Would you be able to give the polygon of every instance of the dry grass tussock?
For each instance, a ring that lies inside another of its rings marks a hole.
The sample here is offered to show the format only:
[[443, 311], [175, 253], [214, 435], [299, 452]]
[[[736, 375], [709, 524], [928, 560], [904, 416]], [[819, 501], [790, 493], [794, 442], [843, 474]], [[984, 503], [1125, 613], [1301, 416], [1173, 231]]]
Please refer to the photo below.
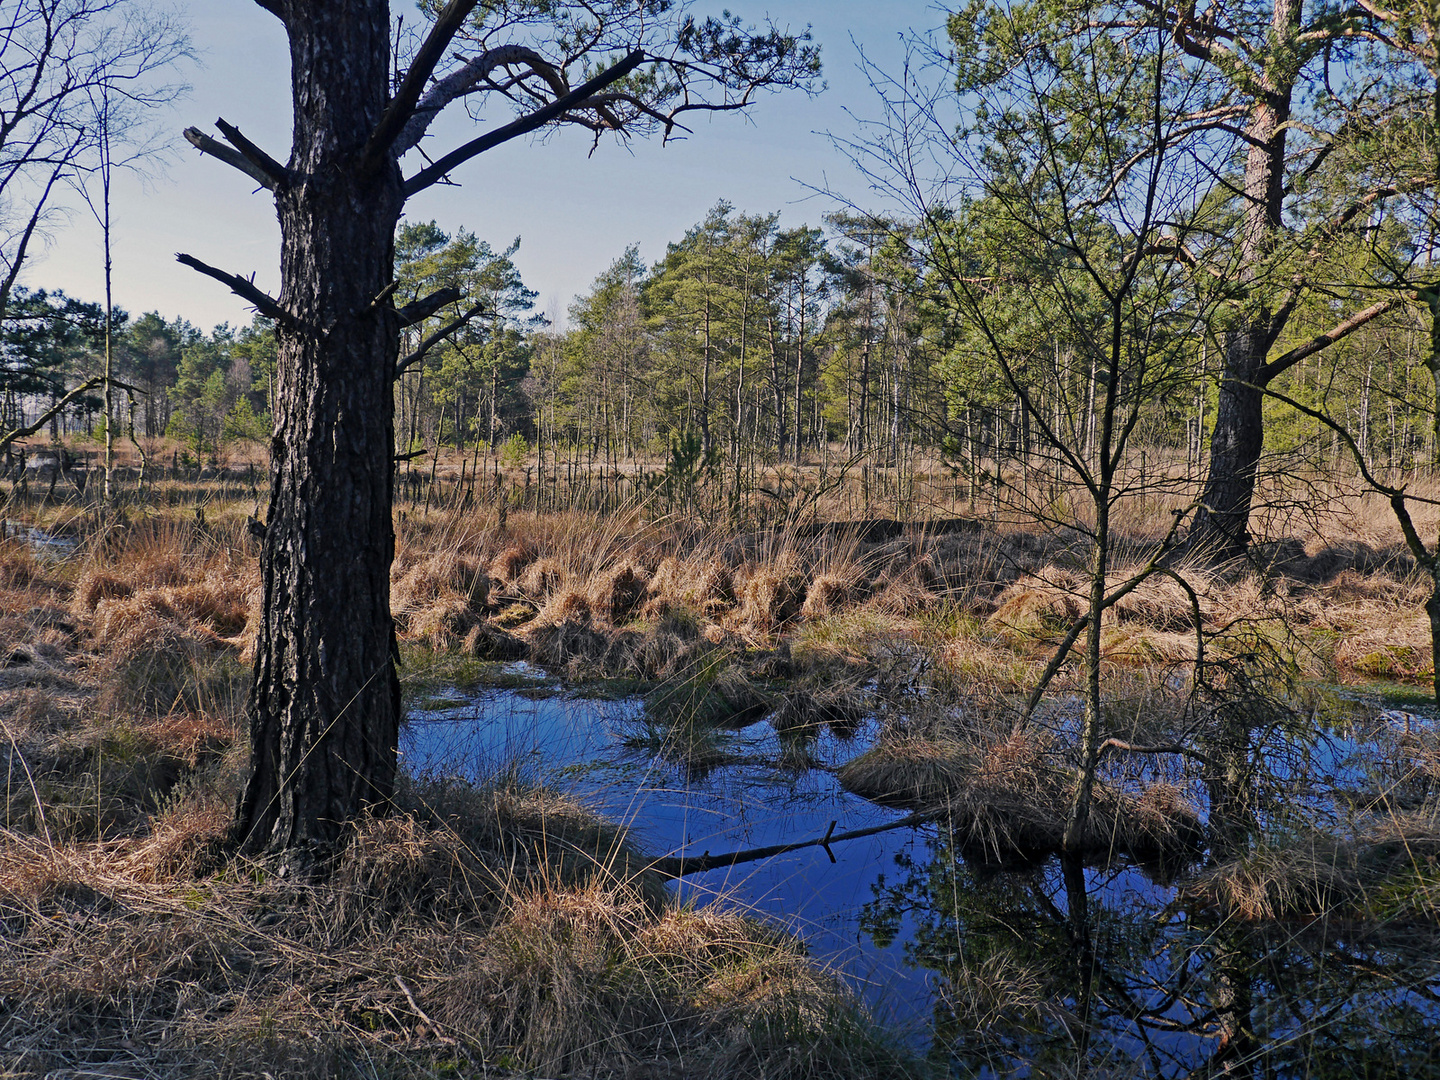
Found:
[[79, 695], [73, 700], [49, 701], [46, 707], [59, 713], [46, 727], [22, 735], [8, 719], [0, 749], [7, 752], [6, 772], [9, 779], [4, 790], [4, 826], [57, 840], [87, 840], [142, 835], [152, 827], [151, 817], [168, 805], [177, 786], [189, 778], [233, 769], [237, 733], [233, 721], [220, 716], [181, 712], [131, 723], [96, 718], [92, 701]]
[[[394, 605], [402, 634], [442, 648], [467, 648], [475, 625], [520, 632], [531, 643], [533, 658], [567, 667], [573, 661], [593, 664], [600, 651], [593, 635], [612, 636], [615, 630], [653, 628], [675, 612], [690, 616], [708, 639], [766, 645], [806, 623], [867, 610], [891, 619], [935, 604], [948, 588], [926, 537], [864, 544], [855, 536], [806, 535], [784, 530], [733, 535], [698, 531], [686, 521], [603, 521], [576, 514], [541, 518], [516, 514], [503, 530], [455, 520], [403, 535], [394, 576]], [[577, 653], [556, 655], [554, 627], [569, 624], [590, 627], [590, 634], [571, 634]]]
[[1066, 630], [1080, 615], [1083, 607], [1087, 605], [1088, 588], [1079, 572], [1053, 568], [1041, 574], [1027, 575], [1019, 579], [996, 598], [994, 611], [989, 615], [989, 624], [1009, 637], [1022, 638], [1041, 636]]
[[99, 843], [54, 843], [9, 829], [0, 832], [0, 996], [8, 1004], [0, 1025], [10, 1076], [94, 1069], [109, 1075], [191, 1075], [352, 1076], [361, 1065], [391, 1076], [432, 1076], [449, 1069], [565, 1076], [903, 1077], [922, 1071], [880, 1038], [846, 987], [811, 963], [796, 940], [731, 910], [678, 908], [649, 879], [622, 833], [568, 800], [506, 781], [489, 786], [417, 785], [404, 796], [413, 809], [359, 824], [327, 884], [302, 884], [269, 877], [262, 866], [221, 861], [216, 846], [229, 818], [218, 802], [195, 796], [156, 818], [151, 835]]
[[241, 678], [237, 662], [248, 661], [258, 628], [260, 582], [255, 559], [238, 542], [226, 543], [198, 527], [157, 520], [143, 521], [109, 535], [80, 574], [70, 598], [69, 610], [77, 625], [87, 630], [95, 654], [105, 707], [120, 714], [137, 707], [159, 716], [175, 710], [231, 714]]
[[[927, 529], [796, 528], [730, 533], [678, 520], [601, 519], [577, 513], [540, 516], [516, 513], [502, 531], [486, 520], [452, 515], [402, 524], [393, 601], [401, 634], [436, 646], [498, 659], [522, 654], [566, 672], [651, 678], [674, 663], [630, 660], [674, 648], [640, 649], [632, 636], [657, 634], [662, 623], [677, 613], [695, 623], [702, 639], [732, 648], [770, 649], [782, 641], [801, 641], [816, 627], [877, 623], [916, 640], [955, 670], [993, 670], [1023, 681], [1036, 659], [1089, 605], [1084, 534], [955, 521]], [[1268, 620], [1298, 628], [1315, 675], [1335, 664], [1339, 674], [1424, 678], [1427, 660], [1419, 652], [1426, 629], [1404, 561], [1381, 543], [1332, 537], [1326, 545], [1294, 540], [1257, 545], [1255, 563], [1216, 569], [1195, 562], [1153, 574], [1105, 613], [1104, 650], [1108, 661], [1132, 669], [1189, 663], [1195, 656], [1195, 604], [1206, 636]], [[1153, 555], [1154, 539], [1139, 533], [1119, 546], [1131, 561], [1107, 576], [1112, 591]], [[947, 610], [964, 616], [941, 628]]]
[[1203, 872], [1182, 890], [1182, 898], [1197, 906], [1219, 910], [1228, 917], [1248, 922], [1300, 919], [1340, 918], [1396, 925], [1440, 922], [1440, 814], [1432, 804], [1414, 812], [1377, 815], [1361, 822], [1352, 833], [1344, 836], [1308, 831], [1267, 839], [1239, 857]]
[[[1003, 863], [1029, 860], [1060, 851], [1075, 791], [1075, 772], [1066, 764], [1064, 750], [1053, 737], [1036, 729], [979, 737], [904, 737], [885, 740], [839, 769], [839, 781], [847, 790], [886, 805], [934, 813], [949, 829], [959, 849], [982, 861]], [[1098, 780], [1081, 844], [1083, 853], [1102, 857], [1120, 853], [1145, 859], [1194, 851], [1204, 838], [1198, 815], [1179, 788], [1167, 782], [1150, 782], [1137, 794]]]

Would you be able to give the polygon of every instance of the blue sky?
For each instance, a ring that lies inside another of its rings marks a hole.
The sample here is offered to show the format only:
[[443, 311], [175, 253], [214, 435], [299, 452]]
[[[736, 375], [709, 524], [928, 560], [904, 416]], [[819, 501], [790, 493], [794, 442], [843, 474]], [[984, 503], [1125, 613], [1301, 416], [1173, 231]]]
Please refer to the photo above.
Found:
[[[902, 31], [939, 26], [944, 14], [925, 0], [870, 2], [799, 0], [762, 7], [737, 0], [723, 5], [752, 20], [767, 14], [796, 30], [808, 24], [821, 47], [828, 90], [813, 99], [799, 93], [764, 96], [747, 117], [728, 115], [698, 119], [693, 136], [663, 147], [657, 141], [603, 142], [592, 156], [588, 132], [560, 132], [543, 141], [517, 140], [468, 163], [456, 172], [460, 188], [434, 187], [411, 202], [406, 215], [413, 220], [437, 220], [446, 230], [465, 226], [500, 249], [522, 236], [516, 262], [544, 312], [562, 318], [571, 300], [632, 242], [651, 263], [716, 201], [724, 198], [743, 212], [782, 211], [782, 225], [817, 224], [837, 203], [806, 188], [827, 186], [868, 204], [864, 182], [824, 133], [851, 134], [851, 115], [874, 116], [873, 94], [858, 69], [858, 44], [871, 59], [892, 70], [900, 66]], [[280, 23], [248, 0], [194, 0], [185, 5], [200, 63], [187, 74], [193, 90], [158, 121], [176, 134], [177, 152], [158, 177], [117, 181], [115, 205], [115, 301], [133, 314], [153, 309], [209, 327], [221, 321], [248, 322], [252, 313], [223, 287], [173, 262], [181, 250], [277, 290], [279, 237], [271, 199], [238, 173], [193, 151], [177, 137], [190, 124], [214, 133], [213, 120], [221, 116], [280, 159], [287, 157], [289, 138], [288, 61]], [[59, 287], [88, 300], [103, 296], [99, 236], [79, 212], [53, 230], [48, 250], [26, 275], [31, 286]], [[426, 145], [434, 157], [473, 136], [476, 127], [457, 109]]]

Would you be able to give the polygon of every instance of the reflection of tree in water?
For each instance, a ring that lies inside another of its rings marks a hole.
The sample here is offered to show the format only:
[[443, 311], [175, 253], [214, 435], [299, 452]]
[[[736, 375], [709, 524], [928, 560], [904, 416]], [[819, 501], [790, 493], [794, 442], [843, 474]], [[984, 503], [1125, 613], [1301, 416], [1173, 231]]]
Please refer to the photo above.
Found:
[[975, 868], [958, 859], [943, 831], [928, 842], [928, 861], [902, 851], [894, 880], [881, 879], [862, 915], [862, 927], [882, 948], [904, 932], [908, 961], [936, 972], [935, 1055], [948, 1058], [957, 1076], [987, 1070], [1004, 1075], [1021, 1068], [1036, 1076], [1099, 1074], [1183, 1076], [1304, 1077], [1436, 1077], [1440, 1071], [1433, 1027], [1440, 1018], [1440, 936], [1435, 927], [1363, 926], [1355, 922], [1297, 921], [1260, 926], [1231, 923], [1183, 907], [1172, 889], [1150, 883], [1134, 866], [1064, 870], [1055, 859], [1021, 871]]

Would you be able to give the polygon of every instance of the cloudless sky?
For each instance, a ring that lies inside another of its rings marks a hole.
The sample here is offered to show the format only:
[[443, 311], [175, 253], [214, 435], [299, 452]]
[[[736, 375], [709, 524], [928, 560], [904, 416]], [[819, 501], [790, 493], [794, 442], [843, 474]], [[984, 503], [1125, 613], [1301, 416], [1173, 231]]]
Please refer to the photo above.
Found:
[[[747, 19], [771, 18], [795, 31], [809, 24], [822, 52], [827, 90], [811, 99], [796, 91], [762, 95], [748, 114], [699, 115], [691, 123], [695, 134], [662, 147], [658, 138], [623, 144], [607, 136], [592, 155], [590, 134], [580, 129], [553, 133], [542, 141], [521, 138], [474, 159], [452, 174], [461, 187], [434, 187], [409, 202], [409, 220], [436, 220], [447, 231], [465, 226], [499, 250], [522, 237], [515, 260], [541, 311], [562, 320], [570, 302], [632, 242], [650, 263], [722, 198], [746, 213], [782, 211], [781, 227], [815, 224], [838, 204], [810, 189], [828, 187], [868, 206], [864, 180], [825, 135], [853, 135], [856, 116], [875, 116], [875, 97], [859, 67], [859, 50], [885, 70], [897, 70], [903, 60], [902, 35], [909, 29], [928, 30], [943, 23], [944, 13], [925, 0], [795, 0], [762, 6], [736, 0], [709, 7], [697, 2], [697, 14], [726, 7]], [[185, 5], [199, 62], [185, 73], [193, 90], [157, 120], [176, 135], [176, 153], [157, 177], [116, 179], [114, 202], [115, 299], [133, 315], [155, 309], [168, 318], [182, 316], [205, 329], [223, 321], [247, 324], [254, 313], [219, 284], [175, 263], [173, 254], [184, 251], [278, 292], [279, 233], [271, 197], [235, 170], [188, 147], [178, 133], [191, 124], [216, 135], [214, 120], [222, 116], [283, 162], [290, 137], [288, 55], [280, 22], [248, 0], [193, 0]], [[99, 233], [83, 209], [53, 229], [48, 249], [27, 271], [27, 284], [62, 289], [84, 300], [104, 297]], [[479, 133], [457, 103], [424, 146], [435, 158]]]

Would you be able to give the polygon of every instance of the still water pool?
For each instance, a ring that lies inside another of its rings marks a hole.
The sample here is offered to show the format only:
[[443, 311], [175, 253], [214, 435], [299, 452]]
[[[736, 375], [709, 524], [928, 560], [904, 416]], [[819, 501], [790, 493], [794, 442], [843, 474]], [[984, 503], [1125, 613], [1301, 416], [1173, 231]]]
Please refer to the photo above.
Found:
[[[830, 770], [863, 749], [873, 733], [864, 728], [843, 742], [826, 730], [811, 751], [817, 766], [799, 772], [777, 769], [778, 741], [767, 723], [725, 735], [725, 750], [739, 761], [695, 777], [654, 751], [640, 699], [600, 700], [568, 695], [537, 676], [535, 691], [489, 690], [458, 698], [444, 707], [412, 711], [401, 738], [402, 763], [417, 775], [457, 775], [480, 781], [506, 767], [577, 796], [611, 820], [627, 823], [646, 854], [698, 856], [821, 837], [833, 821], [837, 832], [874, 826], [905, 817], [842, 791]], [[680, 895], [704, 904], [720, 896], [785, 925], [805, 938], [813, 952], [859, 981], [872, 1005], [895, 1023], [925, 1025], [930, 1009], [929, 975], [904, 959], [904, 933], [883, 949], [861, 927], [862, 909], [874, 899], [877, 879], [901, 854], [924, 842], [913, 830], [898, 830], [833, 846], [835, 862], [818, 846], [760, 862], [689, 875], [678, 883]]]
[[[701, 904], [721, 898], [781, 923], [805, 938], [813, 955], [847, 974], [878, 1015], [957, 1075], [1072, 1075], [1094, 1067], [1125, 1076], [1237, 1075], [1259, 1077], [1440, 1076], [1440, 938], [1433, 926], [1345, 929], [1292, 919], [1280, 925], [1245, 925], [1193, 910], [1178, 887], [1127, 864], [1065, 869], [1055, 860], [1007, 872], [968, 865], [939, 829], [900, 829], [833, 846], [834, 860], [820, 847], [686, 877], [675, 887]], [[723, 763], [699, 775], [667, 757], [639, 699], [605, 700], [576, 696], [541, 672], [521, 666], [514, 672], [534, 679], [532, 688], [461, 693], [412, 712], [400, 739], [404, 763], [413, 773], [484, 779], [506, 769], [576, 795], [610, 819], [625, 822], [646, 854], [699, 856], [785, 843], [884, 824], [905, 816], [842, 791], [832, 771], [874, 741], [873, 721], [843, 740], [827, 729], [810, 749], [810, 768], [787, 769], [775, 731], [765, 722], [722, 735]], [[1320, 767], [1299, 802], [1331, 803], [1331, 791], [1362, 784], [1366, 745], [1400, 720], [1380, 716], [1377, 729], [1317, 733], [1291, 756]]]

